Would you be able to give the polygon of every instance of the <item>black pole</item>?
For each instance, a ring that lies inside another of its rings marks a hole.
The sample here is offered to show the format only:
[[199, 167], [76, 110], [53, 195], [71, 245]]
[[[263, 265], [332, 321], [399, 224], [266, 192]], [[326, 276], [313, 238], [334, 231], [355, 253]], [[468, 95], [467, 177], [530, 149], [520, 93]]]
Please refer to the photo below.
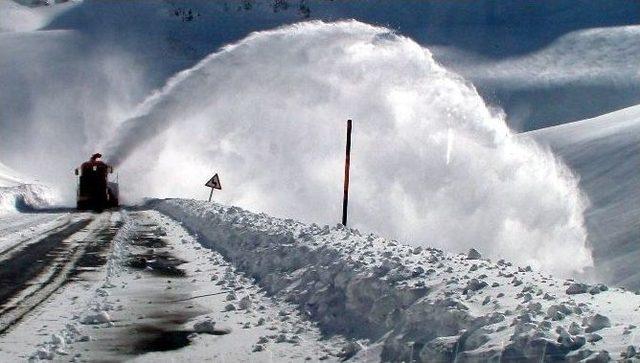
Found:
[[347, 122], [347, 131], [346, 152], [345, 167], [344, 188], [343, 203], [342, 224], [347, 227], [348, 196], [349, 186], [350, 159], [351, 143], [352, 124], [352, 120], [350, 118]]
[[213, 192], [213, 188], [211, 188], [210, 197], [209, 195], [209, 200], [207, 201], [211, 202]]

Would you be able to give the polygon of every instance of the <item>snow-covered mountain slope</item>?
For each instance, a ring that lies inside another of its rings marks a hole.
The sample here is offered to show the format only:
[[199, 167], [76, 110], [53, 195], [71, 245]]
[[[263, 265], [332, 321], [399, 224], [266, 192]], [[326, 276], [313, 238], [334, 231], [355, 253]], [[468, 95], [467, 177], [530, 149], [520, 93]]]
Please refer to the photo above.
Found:
[[640, 258], [640, 176], [640, 106], [635, 106], [591, 119], [538, 130], [527, 134], [542, 143], [548, 144], [580, 177], [580, 186], [590, 199], [591, 206], [587, 210], [585, 214], [590, 241], [593, 251], [596, 275], [610, 282], [640, 289], [640, 271], [637, 266]]
[[[221, 2], [201, 1], [112, 2], [88, 1], [30, 8], [4, 0], [2, 6], [48, 19], [29, 27], [29, 31], [0, 35], [0, 75], [0, 154], [5, 162], [20, 166], [26, 174], [43, 173], [42, 179], [65, 186], [74, 183], [67, 172], [95, 150], [97, 142], [107, 137], [113, 126], [130, 114], [135, 105], [177, 72], [189, 68], [220, 47], [237, 41], [252, 32], [310, 19], [331, 21], [351, 18], [388, 27], [431, 49], [435, 59], [473, 81], [484, 99], [509, 111], [507, 121], [517, 129], [529, 129], [545, 124], [544, 118], [560, 122], [615, 109], [637, 102], [637, 88], [633, 78], [621, 83], [605, 74], [603, 82], [581, 79], [578, 86], [553, 73], [550, 81], [520, 84], [519, 79], [537, 76], [521, 70], [530, 65], [543, 68], [568, 52], [571, 58], [584, 59], [583, 64], [597, 63], [598, 57], [609, 52], [617, 55], [608, 59], [638, 58], [634, 50], [624, 54], [615, 52], [620, 26], [638, 23], [638, 3], [630, 1], [581, 1], [579, 6], [568, 0], [525, 3], [514, 1], [435, 2], [379, 0], [362, 2], [242, 0]], [[603, 26], [601, 33], [611, 32], [612, 36], [598, 36], [597, 51], [582, 55], [574, 47], [554, 46], [554, 40], [572, 31]], [[546, 101], [564, 94], [571, 94], [571, 108]], [[0, 11], [0, 22], [12, 23], [12, 11]], [[501, 67], [513, 57], [524, 61], [510, 67]], [[575, 96], [587, 94], [598, 100], [583, 102]], [[505, 73], [486, 72], [487, 68], [495, 70], [495, 61]], [[64, 193], [70, 201], [73, 192], [67, 187]], [[59, 160], [51, 161], [50, 155], [60, 156]], [[548, 56], [549, 62], [534, 61]], [[541, 50], [551, 44], [551, 51]], [[538, 58], [535, 51], [546, 55]]]
[[45, 26], [54, 18], [64, 11], [68, 10], [74, 4], [57, 4], [54, 6], [49, 6], [38, 8], [29, 8], [11, 0], [0, 0], [0, 32], [21, 32], [37, 30]]
[[489, 59], [469, 61], [475, 57], [471, 54], [456, 56], [461, 59], [467, 59], [465, 64], [452, 64], [453, 69], [472, 81], [489, 100], [497, 101], [509, 116], [509, 123], [513, 128], [529, 130], [588, 118], [638, 103], [640, 92], [640, 76], [632, 59], [637, 59], [640, 54], [640, 25], [619, 27], [599, 28], [575, 31], [560, 37], [544, 48], [529, 54], [496, 61]]
[[[534, 82], [519, 83], [519, 78], [531, 76], [510, 61], [515, 57], [537, 72], [543, 73], [545, 67], [560, 62], [565, 55], [582, 60], [569, 66], [570, 70], [587, 70], [600, 59], [594, 52], [581, 53], [580, 44], [596, 49], [617, 59], [616, 49], [620, 44], [619, 27], [640, 23], [640, 5], [632, 1], [581, 1], [579, 6], [574, 1], [560, 0], [523, 3], [518, 1], [445, 1], [437, 2], [380, 0], [352, 2], [338, 2], [322, 0], [300, 1], [240, 0], [222, 2], [190, 1], [127, 5], [118, 4], [118, 12], [109, 3], [88, 1], [60, 17], [48, 28], [71, 28], [112, 37], [117, 36], [118, 42], [130, 51], [148, 53], [147, 65], [153, 68], [153, 76], [166, 72], [165, 77], [178, 70], [167, 68], [168, 63], [183, 61], [182, 68], [187, 68], [190, 61], [204, 56], [224, 44], [234, 42], [251, 32], [307, 19], [331, 21], [353, 19], [390, 28], [432, 49], [437, 60], [473, 81], [487, 100], [513, 114], [511, 124], [519, 129], [528, 130], [550, 125], [554, 122], [574, 121], [631, 105], [640, 102], [639, 80], [635, 79], [620, 80], [608, 74], [597, 80], [585, 78], [575, 81], [557, 74], [550, 75], [551, 83], [533, 74]], [[599, 102], [580, 107], [580, 94], [598, 95]], [[628, 57], [619, 58], [622, 62], [639, 57], [638, 50], [631, 46]], [[540, 101], [557, 99], [558, 95], [564, 95], [564, 107], [556, 107], [553, 103]], [[595, 36], [581, 29], [600, 28], [604, 36]], [[492, 69], [501, 69], [502, 76], [491, 77]], [[117, 35], [115, 29], [128, 29], [127, 34]], [[570, 35], [562, 42], [562, 36], [576, 30], [577, 36]], [[143, 29], [154, 29], [152, 36]], [[541, 58], [549, 57], [547, 61], [539, 62]]]
[[350, 228], [309, 225], [248, 212], [239, 208], [192, 200], [169, 199], [152, 201], [150, 205], [172, 217], [198, 236], [202, 244], [220, 252], [242, 272], [257, 280], [266, 291], [295, 304], [320, 326], [324, 334], [338, 333], [353, 339], [365, 339], [361, 344], [354, 344], [351, 349], [356, 361], [444, 361], [548, 361], [633, 357], [637, 349], [636, 330], [640, 322], [640, 296], [622, 289], [557, 279], [528, 267], [519, 267], [503, 260], [493, 262], [483, 259], [477, 251], [456, 255], [431, 248], [413, 247]]
[[[485, 78], [484, 69], [457, 65], [477, 62], [481, 65], [517, 56], [522, 57], [546, 47], [558, 37], [577, 29], [637, 24], [640, 4], [630, 1], [581, 1], [580, 7], [567, 0], [529, 3], [481, 1], [468, 2], [450, 1], [437, 2], [380, 0], [363, 2], [242, 0], [221, 2], [199, 1], [116, 2], [86, 1], [79, 4], [62, 4], [51, 7], [26, 8], [8, 0], [3, 0], [4, 6], [20, 9], [24, 12], [40, 14], [48, 19], [40, 37], [52, 37], [41, 43], [31, 43], [21, 39], [19, 48], [0, 39], [0, 48], [11, 51], [2, 53], [15, 67], [2, 72], [1, 83], [15, 90], [26, 89], [33, 92], [26, 99], [37, 103], [55, 94], [59, 108], [69, 115], [64, 118], [79, 129], [84, 127], [87, 112], [74, 101], [60, 96], [72, 92], [58, 89], [56, 80], [65, 80], [65, 72], [47, 72], [47, 79], [53, 86], [46, 85], [46, 93], [31, 82], [41, 73], [31, 69], [12, 75], [23, 66], [33, 63], [68, 64], [74, 69], [73, 59], [81, 60], [83, 65], [76, 73], [92, 76], [79, 77], [70, 89], [92, 90], [82, 98], [92, 107], [109, 106], [101, 114], [131, 107], [153, 89], [160, 86], [177, 71], [191, 67], [196, 62], [223, 45], [237, 41], [252, 32], [308, 19], [335, 20], [353, 18], [364, 22], [386, 26], [432, 49], [436, 59], [474, 81], [487, 100], [513, 113], [514, 126], [531, 130], [530, 117], [539, 118], [538, 112], [547, 113], [548, 121], [575, 120], [584, 117], [583, 107], [563, 107], [563, 118], [544, 110], [561, 110], [550, 103], [528, 100], [531, 96], [553, 98], [562, 93], [577, 88], [572, 84], [563, 85], [561, 77], [551, 88], [537, 84], [524, 89], [512, 86], [522, 74], [514, 66], [510, 80]], [[606, 99], [590, 112], [602, 113], [622, 107], [637, 99], [633, 84], [597, 84], [583, 83], [580, 90]], [[43, 55], [37, 59], [25, 58], [25, 49], [37, 49], [44, 43], [72, 45], [79, 40], [70, 39], [56, 40], [54, 34], [45, 30], [72, 30], [85, 37], [91, 47], [80, 53], [70, 52], [65, 59]], [[32, 115], [22, 101], [8, 111], [6, 107], [0, 107], [0, 122], [7, 120], [37, 129], [41, 119], [38, 114]], [[610, 42], [599, 42], [597, 47], [605, 52], [616, 45], [617, 40], [613, 37]], [[0, 135], [0, 148], [8, 144], [11, 137]], [[0, 12], [0, 21], [11, 18], [11, 12]], [[110, 77], [94, 76], [102, 70], [107, 71]], [[6, 97], [15, 101], [11, 93], [3, 93], [0, 102]], [[586, 63], [591, 62], [590, 57], [582, 56]], [[120, 95], [115, 102], [111, 102], [113, 95]], [[576, 49], [568, 48], [560, 51], [572, 52]]]
[[[95, 150], [96, 141], [107, 137], [110, 129], [150, 93], [177, 72], [188, 68], [223, 45], [237, 41], [252, 32], [310, 19], [335, 20], [350, 18], [386, 26], [430, 48], [436, 60], [473, 81], [486, 100], [507, 110], [509, 123], [517, 129], [532, 129], [552, 119], [557, 122], [570, 121], [637, 103], [637, 87], [633, 77], [622, 83], [606, 74], [598, 80], [581, 79], [578, 85], [552, 73], [551, 80], [535, 83], [536, 75], [522, 69], [545, 67], [568, 54], [568, 58], [585, 60], [576, 69], [585, 69], [584, 64], [598, 63], [598, 57], [608, 53], [617, 55], [606, 59], [636, 59], [635, 46], [627, 53], [616, 53], [622, 28], [612, 27], [638, 23], [638, 3], [629, 1], [582, 1], [578, 7], [571, 1], [548, 1], [536, 3], [479, 1], [470, 2], [448, 1], [437, 2], [380, 0], [363, 2], [242, 0], [222, 2], [198, 1], [116, 2], [90, 1], [29, 8], [8, 0], [2, 0], [2, 6], [48, 19], [27, 31], [0, 36], [0, 80], [0, 152], [4, 161], [22, 167], [26, 173], [46, 171], [46, 181], [72, 183], [67, 171]], [[570, 31], [603, 26], [598, 36], [579, 36], [586, 48], [602, 50], [582, 54], [575, 48], [552, 42]], [[565, 94], [572, 100], [561, 107], [547, 101]], [[12, 23], [13, 11], [0, 11], [0, 22]], [[63, 161], [45, 162], [50, 154], [60, 155]], [[589, 94], [595, 100], [582, 102], [578, 95]], [[523, 61], [503, 68], [514, 57]], [[46, 129], [46, 137], [33, 137]], [[504, 71], [497, 75], [495, 63]], [[615, 67], [604, 67], [617, 75]], [[527, 77], [532, 78], [521, 85], [520, 80]], [[19, 15], [26, 25], [28, 16]], [[552, 44], [550, 51], [541, 50]]]

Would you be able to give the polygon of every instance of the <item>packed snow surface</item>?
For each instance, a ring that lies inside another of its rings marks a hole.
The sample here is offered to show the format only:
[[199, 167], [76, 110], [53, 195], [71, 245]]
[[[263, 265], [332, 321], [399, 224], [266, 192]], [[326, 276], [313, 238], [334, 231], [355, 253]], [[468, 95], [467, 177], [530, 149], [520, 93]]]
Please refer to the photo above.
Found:
[[122, 183], [125, 195], [199, 195], [203, 192], [192, 187], [209, 177], [212, 170], [219, 172], [227, 191], [221, 197], [223, 201], [278, 215], [322, 222], [334, 221], [339, 215], [342, 180], [345, 116], [354, 119], [350, 214], [356, 226], [380, 232], [384, 235], [459, 250], [479, 246], [493, 257], [500, 256], [566, 275], [591, 264], [582, 218], [583, 204], [575, 178], [551, 155], [530, 142], [513, 136], [501, 115], [489, 109], [471, 86], [436, 63], [427, 49], [386, 29], [350, 21], [334, 23], [308, 22], [254, 34], [211, 55], [191, 69], [181, 72], [141, 105], [136, 115], [122, 123], [104, 152], [125, 175], [136, 175], [137, 183]]
[[638, 246], [640, 222], [640, 195], [640, 175], [637, 170], [640, 163], [640, 106], [635, 106], [595, 118], [539, 130], [526, 134], [542, 143], [549, 145], [580, 177], [580, 186], [589, 197], [590, 205], [585, 215], [595, 262], [595, 270], [596, 278], [634, 288], [640, 288], [640, 272], [637, 267], [640, 256], [640, 247]]
[[529, 360], [533, 361], [566, 359], [576, 361], [587, 358], [610, 358], [633, 357], [638, 348], [637, 327], [640, 323], [640, 296], [622, 289], [557, 279], [526, 266], [516, 266], [505, 260], [494, 262], [484, 259], [480, 251], [472, 250], [467, 254], [453, 254], [432, 248], [414, 247], [338, 225], [333, 228], [251, 213], [236, 207], [224, 207], [218, 204], [191, 200], [168, 199], [151, 202], [151, 206], [171, 216], [192, 232], [198, 234], [202, 244], [220, 252], [241, 271], [254, 278], [269, 292], [296, 304], [318, 323], [325, 334], [339, 333], [368, 343], [354, 347], [355, 360], [425, 361]]

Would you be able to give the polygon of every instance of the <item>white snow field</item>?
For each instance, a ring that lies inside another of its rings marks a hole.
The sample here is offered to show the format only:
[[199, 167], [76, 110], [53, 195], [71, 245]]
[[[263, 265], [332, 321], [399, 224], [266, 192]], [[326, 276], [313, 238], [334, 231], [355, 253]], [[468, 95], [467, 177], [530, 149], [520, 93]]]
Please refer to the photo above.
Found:
[[415, 359], [426, 362], [471, 361], [603, 361], [634, 356], [640, 342], [636, 328], [640, 323], [640, 296], [622, 289], [557, 279], [526, 266], [516, 266], [503, 260], [492, 262], [482, 258], [475, 250], [465, 254], [452, 254], [431, 248], [414, 247], [338, 225], [334, 227], [304, 224], [290, 219], [279, 219], [233, 207], [192, 200], [169, 199], [151, 202], [153, 207], [171, 216], [193, 233], [199, 234], [202, 245], [218, 251], [240, 271], [253, 278], [268, 292], [296, 305], [327, 334], [338, 333], [361, 341], [352, 347], [356, 361], [411, 361]]
[[634, 106], [595, 118], [534, 131], [526, 134], [549, 146], [579, 175], [580, 186], [589, 198], [590, 204], [585, 213], [586, 222], [595, 265], [595, 278], [636, 289], [640, 288], [640, 271], [637, 264], [640, 259], [640, 247], [638, 243], [640, 236], [640, 200], [638, 192], [640, 188], [640, 174], [638, 170], [640, 163], [640, 106]]

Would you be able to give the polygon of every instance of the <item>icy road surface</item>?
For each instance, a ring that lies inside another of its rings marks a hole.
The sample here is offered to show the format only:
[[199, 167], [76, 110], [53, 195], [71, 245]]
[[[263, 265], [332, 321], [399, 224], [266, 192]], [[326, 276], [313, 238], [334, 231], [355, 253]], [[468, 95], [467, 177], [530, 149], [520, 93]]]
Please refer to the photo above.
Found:
[[155, 211], [133, 211], [129, 212], [39, 214], [16, 214], [1, 218], [0, 239], [4, 251], [0, 255], [0, 362], [33, 359], [52, 359], [62, 361], [119, 361], [132, 359], [140, 361], [210, 361], [225, 362], [248, 361], [334, 361], [344, 343], [339, 337], [321, 340], [320, 331], [293, 306], [271, 299], [250, 280], [236, 273], [234, 268], [216, 252], [202, 248], [196, 239], [175, 222]]

